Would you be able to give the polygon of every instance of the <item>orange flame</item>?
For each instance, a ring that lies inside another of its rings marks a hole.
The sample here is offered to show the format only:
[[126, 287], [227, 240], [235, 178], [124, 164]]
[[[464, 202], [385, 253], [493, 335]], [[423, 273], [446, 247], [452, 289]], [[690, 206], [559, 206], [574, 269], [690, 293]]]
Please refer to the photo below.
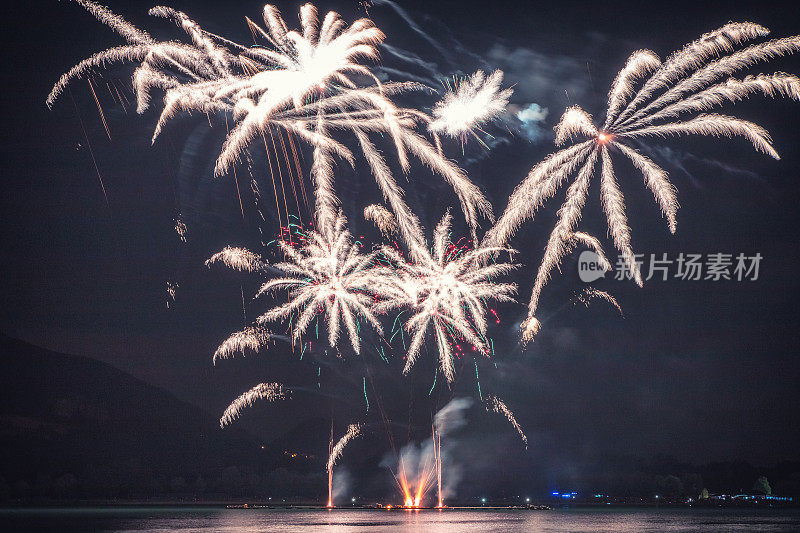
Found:
[[433, 462], [426, 460], [426, 461], [413, 484], [409, 482], [405, 469], [405, 466], [402, 458], [400, 459], [399, 470], [396, 480], [401, 491], [405, 508], [414, 509], [420, 508], [427, 493], [432, 487], [435, 481], [437, 488], [437, 508], [444, 508], [441, 485], [442, 477], [441, 450], [441, 436], [437, 435], [434, 428], [432, 428], [432, 439], [434, 446]]

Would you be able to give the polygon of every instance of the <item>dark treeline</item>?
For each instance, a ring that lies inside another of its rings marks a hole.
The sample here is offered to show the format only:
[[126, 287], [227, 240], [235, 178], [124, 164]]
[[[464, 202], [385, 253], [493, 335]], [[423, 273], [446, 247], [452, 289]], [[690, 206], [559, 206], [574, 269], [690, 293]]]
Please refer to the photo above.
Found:
[[[286, 502], [320, 502], [324, 500], [327, 480], [322, 463], [314, 459], [300, 459], [272, 469], [261, 469], [254, 465], [233, 465], [199, 471], [164, 471], [134, 461], [102, 465], [87, 465], [77, 473], [59, 471], [30, 473], [14, 479], [0, 478], [0, 500], [7, 503], [88, 500], [230, 501], [246, 500], [279, 503]], [[696, 500], [717, 494], [773, 494], [800, 497], [800, 463], [780, 464], [770, 468], [758, 468], [744, 462], [724, 462], [691, 467], [674, 463], [675, 471], [664, 470], [657, 474], [644, 470], [610, 473], [596, 479], [580, 481], [567, 488], [577, 491], [581, 502], [591, 501], [594, 494], [602, 494], [604, 500], [612, 498], [622, 501], [652, 501], [657, 494], [663, 502]], [[359, 501], [390, 499], [392, 494], [359, 494]], [[548, 500], [549, 493], [541, 489], [532, 494], [536, 501]], [[513, 501], [513, 496], [489, 494], [494, 500]], [[469, 500], [477, 497], [465, 489], [458, 499]], [[767, 478], [767, 490], [760, 482]]]

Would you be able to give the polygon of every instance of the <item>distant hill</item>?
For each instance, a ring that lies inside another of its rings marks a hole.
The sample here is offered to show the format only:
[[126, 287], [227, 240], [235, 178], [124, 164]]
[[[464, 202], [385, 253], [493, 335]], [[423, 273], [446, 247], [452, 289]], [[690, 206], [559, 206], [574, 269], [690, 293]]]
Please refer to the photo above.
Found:
[[[300, 493], [316, 492], [317, 481], [306, 465], [289, 461], [277, 446], [265, 446], [256, 438], [234, 427], [220, 430], [217, 417], [177, 399], [168, 393], [106, 364], [89, 358], [52, 352], [0, 334], [0, 451], [0, 499], [96, 497], [165, 497], [198, 498], [267, 494], [277, 489]], [[297, 473], [286, 475], [286, 467]]]

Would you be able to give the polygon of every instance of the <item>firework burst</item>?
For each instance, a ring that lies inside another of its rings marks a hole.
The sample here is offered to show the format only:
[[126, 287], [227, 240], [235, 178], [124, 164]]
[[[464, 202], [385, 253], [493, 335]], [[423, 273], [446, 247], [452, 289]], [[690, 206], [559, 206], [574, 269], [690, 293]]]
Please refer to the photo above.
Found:
[[373, 255], [362, 254], [358, 245], [352, 243], [350, 233], [346, 230], [344, 217], [340, 214], [333, 229], [325, 234], [314, 232], [308, 233], [308, 242], [297, 249], [283, 241], [279, 243], [287, 258], [287, 262], [274, 264], [275, 269], [284, 272], [287, 276], [268, 280], [259, 291], [259, 295], [281, 289], [289, 289], [290, 301], [269, 310], [258, 318], [259, 323], [266, 323], [291, 317], [295, 313], [300, 314], [293, 326], [294, 330], [293, 339], [297, 341], [318, 314], [322, 313], [326, 322], [330, 346], [336, 346], [339, 337], [340, 325], [343, 321], [353, 349], [357, 354], [361, 350], [357, 319], [361, 318], [381, 334], [383, 329], [370, 308], [376, 296], [388, 296], [389, 292], [385, 290], [386, 284], [381, 282], [381, 270], [373, 265]]
[[452, 87], [448, 85], [448, 89], [443, 99], [435, 104], [432, 111], [433, 120], [428, 127], [430, 131], [446, 135], [455, 138], [459, 137], [463, 140], [468, 133], [474, 136], [479, 140], [474, 130], [494, 120], [504, 111], [513, 92], [512, 88], [500, 89], [503, 78], [503, 71], [497, 70], [487, 76], [483, 71], [479, 70], [469, 77], [460, 81], [454, 81]]
[[[197, 113], [216, 118], [229, 130], [216, 162], [215, 175], [227, 174], [257, 137], [268, 138], [281, 131], [310, 145], [314, 151], [312, 174], [317, 191], [316, 215], [318, 228], [334, 223], [337, 201], [333, 191], [334, 156], [354, 165], [355, 157], [348, 147], [333, 136], [348, 131], [361, 149], [385, 198], [398, 218], [401, 234], [413, 250], [421, 246], [422, 238], [414, 231], [416, 218], [403, 201], [403, 190], [398, 186], [383, 157], [368, 136], [374, 133], [392, 140], [402, 170], [410, 171], [409, 154], [444, 178], [458, 196], [468, 223], [475, 232], [480, 216], [492, 217], [490, 204], [460, 168], [442, 154], [438, 138], [434, 133], [434, 145], [416, 131], [433, 120], [418, 110], [397, 107], [389, 97], [402, 92], [426, 89], [417, 83], [381, 83], [362, 60], [377, 59], [377, 46], [385, 36], [369, 19], [362, 18], [347, 26], [338, 14], [329, 11], [320, 24], [315, 6], [307, 3], [300, 8], [301, 29], [289, 30], [276, 7], [268, 5], [263, 9], [264, 28], [247, 19], [254, 36], [263, 40], [267, 46], [244, 46], [207, 31], [183, 13], [167, 7], [154, 7], [149, 14], [172, 20], [189, 35], [191, 43], [159, 42], [102, 6], [86, 0], [76, 1], [131, 43], [127, 45], [111, 48], [85, 59], [61, 77], [46, 100], [50, 107], [72, 80], [88, 76], [111, 63], [130, 62], [139, 63], [132, 77], [140, 114], [149, 107], [153, 90], [164, 91], [163, 107], [153, 135], [154, 143], [167, 124], [179, 115]], [[361, 83], [366, 78], [372, 85]]]
[[682, 116], [703, 112], [726, 102], [734, 103], [757, 92], [770, 96], [781, 95], [800, 101], [800, 80], [794, 76], [781, 73], [721, 81], [724, 77], [765, 60], [797, 51], [800, 47], [800, 37], [776, 39], [738, 49], [744, 43], [766, 35], [769, 30], [752, 23], [731, 23], [686, 46], [661, 63], [653, 52], [642, 50], [634, 52], [612, 84], [604, 123], [598, 129], [590, 115], [577, 106], [567, 108], [556, 128], [556, 144], [562, 144], [575, 138], [586, 139], [553, 154], [534, 167], [512, 195], [506, 210], [496, 225], [487, 234], [484, 242], [490, 246], [503, 246], [522, 223], [533, 214], [571, 176], [576, 176], [566, 192], [566, 199], [558, 213], [558, 221], [550, 236], [530, 300], [528, 318], [523, 324], [523, 339], [528, 340], [538, 331], [539, 323], [535, 317], [541, 291], [551, 272], [566, 254], [582, 212], [591, 177], [599, 163], [601, 201], [612, 239], [636, 283], [642, 285], [641, 274], [633, 253], [623, 194], [616, 180], [611, 158], [612, 152], [624, 155], [642, 175], [667, 220], [670, 232], [675, 233], [677, 207], [676, 190], [663, 169], [629, 145], [631, 141], [644, 138], [695, 134], [719, 137], [743, 136], [757, 150], [778, 159], [767, 132], [757, 124], [726, 115], [701, 114], [689, 119], [677, 120]]
[[435, 230], [433, 252], [426, 250], [412, 262], [408, 262], [394, 249], [384, 246], [383, 253], [393, 265], [392, 272], [384, 277], [386, 298], [374, 307], [378, 312], [400, 308], [409, 310], [413, 315], [404, 325], [412, 336], [406, 359], [405, 374], [410, 370], [419, 354], [429, 328], [433, 329], [437, 344], [441, 369], [449, 383], [454, 380], [453, 339], [462, 339], [483, 353], [488, 352], [485, 336], [487, 328], [486, 313], [488, 300], [513, 301], [512, 295], [516, 292], [516, 284], [494, 283], [493, 278], [509, 272], [516, 266], [508, 263], [486, 264], [489, 257], [508, 250], [500, 248], [484, 248], [462, 251], [453, 245], [450, 236], [451, 216], [447, 212]]

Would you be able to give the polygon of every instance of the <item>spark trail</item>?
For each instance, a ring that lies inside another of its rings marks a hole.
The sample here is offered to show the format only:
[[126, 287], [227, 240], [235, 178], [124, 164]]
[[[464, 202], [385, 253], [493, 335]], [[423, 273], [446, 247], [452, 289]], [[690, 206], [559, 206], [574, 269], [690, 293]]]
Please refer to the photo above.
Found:
[[337, 441], [335, 445], [331, 442], [329, 457], [326, 468], [328, 475], [328, 497], [327, 508], [333, 507], [332, 496], [333, 498], [333, 470], [336, 463], [341, 456], [346, 445], [353, 439], [361, 435], [361, 426], [358, 424], [351, 424], [344, 435]]
[[492, 395], [487, 395], [485, 403], [486, 410], [501, 414], [507, 419], [518, 433], [524, 444], [527, 450], [528, 445], [528, 441], [527, 437], [511, 411], [502, 400]]
[[279, 383], [260, 383], [234, 400], [223, 414], [220, 420], [220, 427], [223, 428], [238, 419], [244, 409], [251, 406], [257, 401], [263, 399], [271, 402], [277, 400], [287, 398], [286, 391]]

